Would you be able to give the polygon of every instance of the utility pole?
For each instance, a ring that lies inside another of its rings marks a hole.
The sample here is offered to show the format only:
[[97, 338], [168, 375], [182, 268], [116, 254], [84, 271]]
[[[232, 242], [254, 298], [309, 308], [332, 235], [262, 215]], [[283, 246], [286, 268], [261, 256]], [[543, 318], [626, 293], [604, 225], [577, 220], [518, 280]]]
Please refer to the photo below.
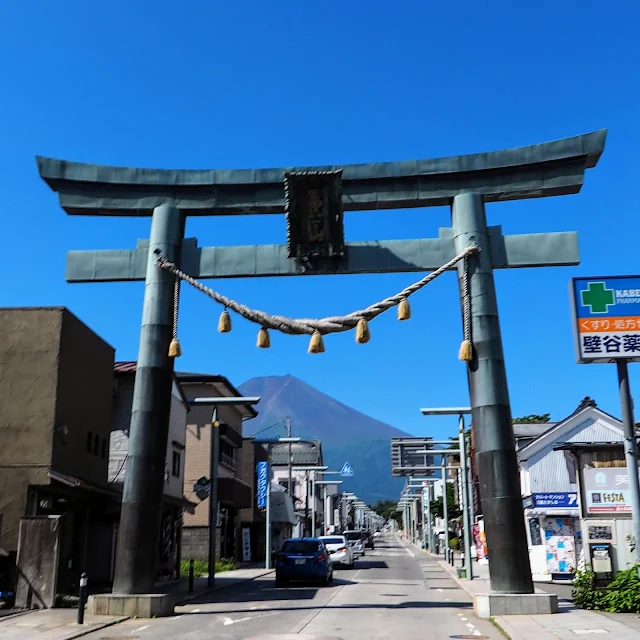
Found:
[[444, 549], [445, 559], [448, 559], [449, 540], [448, 509], [447, 489], [446, 464], [446, 456], [442, 455], [442, 468], [443, 490], [443, 505], [444, 527], [444, 531], [445, 535], [444, 540]]
[[466, 573], [466, 579], [473, 579], [471, 551], [471, 522], [469, 500], [469, 494], [467, 464], [467, 448], [464, 419], [463, 413], [459, 415], [459, 435], [461, 494], [461, 498], [463, 514], [464, 540], [464, 553]]
[[[293, 443], [289, 442], [288, 447], [288, 481], [289, 493], [295, 510], [295, 492], [293, 487], [292, 472], [293, 459], [292, 452], [292, 444]], [[291, 419], [287, 416], [285, 419], [285, 424], [288, 438], [292, 437]]]

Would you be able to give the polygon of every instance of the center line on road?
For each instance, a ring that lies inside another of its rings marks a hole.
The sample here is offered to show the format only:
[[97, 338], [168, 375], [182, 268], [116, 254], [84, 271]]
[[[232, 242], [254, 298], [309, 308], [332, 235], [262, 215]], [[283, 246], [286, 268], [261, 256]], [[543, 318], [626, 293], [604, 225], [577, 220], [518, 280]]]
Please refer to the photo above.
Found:
[[145, 625], [137, 629], [135, 630], [137, 631], [142, 631], [148, 628], [149, 626], [150, 625]]

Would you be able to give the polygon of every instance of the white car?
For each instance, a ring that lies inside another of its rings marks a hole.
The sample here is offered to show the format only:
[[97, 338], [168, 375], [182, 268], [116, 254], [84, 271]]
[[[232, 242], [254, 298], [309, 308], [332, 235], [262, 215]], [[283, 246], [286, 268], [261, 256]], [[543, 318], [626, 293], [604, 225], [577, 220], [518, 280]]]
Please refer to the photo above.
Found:
[[354, 562], [354, 552], [344, 536], [336, 535], [332, 536], [323, 536], [319, 538], [324, 544], [330, 555], [331, 561], [334, 564], [345, 565], [352, 569]]

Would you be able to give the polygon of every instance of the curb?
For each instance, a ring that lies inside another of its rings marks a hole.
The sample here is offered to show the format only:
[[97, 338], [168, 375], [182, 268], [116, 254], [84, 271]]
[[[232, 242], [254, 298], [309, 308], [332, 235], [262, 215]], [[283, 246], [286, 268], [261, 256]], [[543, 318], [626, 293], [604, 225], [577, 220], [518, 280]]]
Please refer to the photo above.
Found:
[[114, 621], [109, 622], [96, 625], [94, 625], [90, 628], [84, 629], [73, 635], [65, 637], [64, 640], [73, 640], [112, 626], [114, 626], [123, 622], [131, 618], [127, 616]]
[[214, 587], [190, 596], [181, 600], [175, 602], [176, 606], [182, 606], [198, 598], [242, 584], [253, 581], [266, 575], [273, 573], [274, 569], [265, 570], [264, 572], [252, 577], [242, 578], [237, 579], [237, 581], [232, 584]]
[[0, 616], [0, 623], [4, 622], [3, 621], [12, 619], [19, 616], [24, 615], [31, 612], [31, 610], [25, 610], [21, 611], [17, 611], [14, 613], [9, 614], [2, 616]]

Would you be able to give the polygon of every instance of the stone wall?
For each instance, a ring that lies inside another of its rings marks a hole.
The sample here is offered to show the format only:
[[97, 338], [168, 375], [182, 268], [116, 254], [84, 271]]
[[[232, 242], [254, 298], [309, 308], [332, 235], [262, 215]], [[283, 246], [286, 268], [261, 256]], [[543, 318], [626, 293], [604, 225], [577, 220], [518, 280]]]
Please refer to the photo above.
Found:
[[[187, 561], [192, 558], [195, 560], [208, 561], [209, 527], [183, 527], [182, 532], [182, 543], [181, 552], [183, 561]], [[220, 559], [220, 536], [218, 535], [216, 541], [216, 559]]]

